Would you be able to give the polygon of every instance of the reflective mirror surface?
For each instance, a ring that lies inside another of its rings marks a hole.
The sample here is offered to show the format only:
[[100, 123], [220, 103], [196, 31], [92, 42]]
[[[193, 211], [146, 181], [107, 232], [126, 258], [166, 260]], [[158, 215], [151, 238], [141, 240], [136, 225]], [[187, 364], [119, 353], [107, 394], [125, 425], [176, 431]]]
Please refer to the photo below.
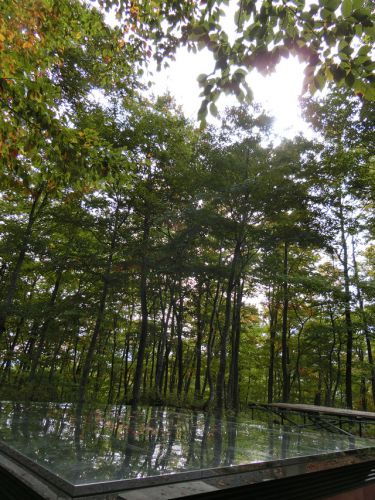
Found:
[[50, 403], [0, 403], [0, 441], [73, 485], [146, 477], [220, 467], [314, 455], [320, 455], [334, 452], [371, 447], [373, 443], [369, 440], [324, 432], [320, 432], [268, 423], [254, 421], [244, 414], [238, 416], [190, 411], [181, 411], [159, 407], [139, 407], [136, 411], [127, 406], [108, 407], [87, 411], [79, 418], [73, 405]]

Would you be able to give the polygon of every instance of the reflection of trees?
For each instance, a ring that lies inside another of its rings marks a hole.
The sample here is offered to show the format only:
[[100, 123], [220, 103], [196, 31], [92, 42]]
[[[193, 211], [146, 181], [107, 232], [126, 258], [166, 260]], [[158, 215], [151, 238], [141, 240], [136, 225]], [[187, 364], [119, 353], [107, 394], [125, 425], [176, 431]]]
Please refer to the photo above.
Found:
[[207, 457], [205, 462], [204, 456], [208, 454], [208, 445], [207, 447], [208, 440], [208, 436], [210, 424], [211, 415], [210, 413], [206, 413], [205, 415], [204, 413], [204, 426], [201, 444], [200, 453], [200, 468], [204, 468], [208, 462]]
[[117, 479], [119, 479], [131, 477], [131, 464], [134, 448], [136, 443], [137, 425], [137, 415], [138, 413], [136, 404], [131, 407], [129, 418], [128, 430], [125, 447], [124, 459], [122, 465], [119, 470], [117, 474]]
[[164, 412], [161, 410], [158, 416], [158, 428], [157, 439], [158, 447], [159, 449], [158, 454], [155, 459], [154, 469], [157, 470], [159, 469], [160, 460], [161, 460], [164, 450], [162, 445], [163, 441], [163, 436], [165, 432]]
[[222, 415], [223, 417], [222, 410], [219, 408], [215, 410], [214, 419], [214, 427], [213, 431], [214, 443], [214, 453], [212, 462], [212, 466], [215, 467], [219, 466], [221, 462], [222, 450]]
[[187, 460], [187, 465], [189, 465], [195, 462], [195, 446], [197, 430], [198, 412], [193, 410], [191, 417], [190, 427], [189, 431], [188, 451]]
[[[76, 460], [78, 464], [82, 463], [82, 458], [83, 460], [82, 453], [81, 437], [82, 429], [82, 413], [81, 408], [78, 407], [75, 411], [74, 439], [74, 443]], [[73, 475], [73, 483], [80, 479], [80, 467], [76, 467], [75, 471]]]
[[160, 469], [165, 470], [168, 466], [172, 451], [173, 446], [175, 442], [177, 433], [177, 425], [178, 419], [176, 413], [172, 413], [168, 420], [168, 439], [166, 452], [160, 461]]
[[227, 418], [227, 429], [228, 443], [227, 447], [225, 460], [224, 465], [230, 465], [234, 463], [235, 457], [236, 448], [237, 426], [237, 414], [233, 416]]
[[[268, 428], [243, 422], [240, 416], [228, 416], [219, 411], [209, 413], [172, 411], [162, 408], [109, 407], [102, 410], [85, 410], [82, 414], [70, 405], [36, 404], [29, 405], [8, 403], [0, 407], [0, 423], [1, 439], [42, 465], [46, 465], [73, 483], [90, 482], [141, 477], [202, 468], [227, 466], [252, 460], [284, 459], [321, 447], [323, 453], [325, 445], [319, 441], [319, 435], [302, 432], [272, 424]], [[352, 438], [338, 438], [341, 446], [354, 447], [355, 443]]]
[[147, 474], [151, 476], [152, 470], [152, 460], [154, 456], [157, 439], [158, 417], [157, 419], [158, 409], [154, 407], [151, 410], [150, 418], [147, 424], [146, 430], [148, 430], [148, 448], [146, 458], [144, 464], [144, 469], [147, 470]]
[[274, 425], [273, 421], [270, 421], [268, 425], [268, 431], [269, 429], [268, 436], [268, 456], [271, 458], [273, 458], [275, 453], [275, 440]]
[[[20, 424], [21, 410], [21, 405], [17, 403], [13, 405], [13, 415], [11, 421], [11, 432], [14, 439], [18, 436]], [[4, 414], [6, 410], [4, 407]]]
[[190, 469], [214, 467], [236, 463], [237, 447], [245, 453], [249, 441], [242, 436], [238, 444], [238, 417], [227, 418], [223, 412], [217, 411], [213, 413], [183, 412], [170, 411], [159, 407], [148, 408], [123, 406], [115, 407], [106, 407], [100, 410], [82, 409], [68, 405], [58, 405], [48, 404], [28, 407], [21, 405], [13, 405], [4, 410], [11, 418], [9, 429], [13, 441], [20, 444], [25, 448], [27, 439], [31, 442], [29, 456], [42, 463], [51, 464], [63, 473], [63, 476], [77, 484], [84, 481], [133, 478]]
[[20, 422], [20, 426], [23, 437], [26, 441], [27, 442], [29, 442], [30, 436], [30, 427], [29, 425], [30, 421], [28, 417], [28, 412], [30, 408], [29, 403], [26, 403], [24, 410], [21, 414]]
[[289, 458], [290, 435], [290, 427], [286, 425], [285, 425], [281, 434], [281, 458], [284, 459]]

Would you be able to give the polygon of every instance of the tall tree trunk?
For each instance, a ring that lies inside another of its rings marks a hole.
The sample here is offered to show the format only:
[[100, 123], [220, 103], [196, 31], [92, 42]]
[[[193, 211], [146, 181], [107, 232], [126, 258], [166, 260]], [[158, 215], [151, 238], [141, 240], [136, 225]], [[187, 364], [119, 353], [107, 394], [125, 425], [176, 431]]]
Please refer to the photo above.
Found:
[[355, 279], [356, 291], [357, 298], [362, 324], [363, 331], [365, 335], [366, 344], [367, 352], [368, 362], [370, 366], [370, 374], [372, 394], [372, 400], [375, 405], [375, 369], [372, 350], [370, 333], [368, 320], [364, 306], [364, 302], [361, 291], [359, 278], [358, 267], [356, 259], [356, 252], [354, 238], [352, 238], [352, 247], [354, 275]]
[[216, 395], [216, 407], [219, 411], [224, 407], [225, 384], [225, 378], [227, 355], [227, 344], [229, 331], [231, 320], [232, 294], [234, 286], [238, 262], [240, 257], [241, 241], [238, 239], [234, 252], [227, 284], [226, 291], [225, 313], [224, 320], [224, 325], [220, 333], [220, 354], [219, 367], [217, 376]]
[[350, 280], [349, 275], [348, 252], [347, 242], [346, 238], [343, 208], [342, 202], [340, 197], [339, 204], [339, 217], [341, 238], [341, 242], [343, 253], [343, 257], [340, 259], [343, 265], [344, 285], [345, 322], [347, 338], [346, 347], [345, 395], [347, 409], [353, 407], [352, 390], [352, 371], [353, 331], [351, 315], [351, 305]]
[[176, 318], [177, 340], [177, 353], [176, 351], [177, 361], [178, 374], [177, 393], [179, 399], [182, 393], [183, 383], [183, 345], [182, 341], [183, 325], [183, 298], [182, 283], [180, 279], [180, 293], [178, 306]]
[[108, 280], [105, 276], [101, 293], [99, 307], [92, 337], [91, 337], [87, 353], [83, 364], [78, 393], [77, 411], [80, 416], [82, 410], [85, 398], [85, 393], [94, 356], [95, 350], [101, 329], [102, 323], [104, 317], [107, 297], [108, 293]]
[[241, 329], [241, 313], [242, 303], [244, 284], [244, 280], [237, 282], [236, 301], [234, 311], [232, 334], [232, 352], [230, 370], [230, 375], [228, 385], [228, 398], [229, 406], [235, 410], [239, 410], [239, 353]]
[[155, 386], [158, 400], [161, 400], [162, 396], [162, 390], [164, 373], [166, 366], [166, 359], [165, 355], [167, 343], [168, 333], [168, 329], [172, 311], [173, 307], [174, 295], [174, 284], [171, 288], [171, 295], [168, 307], [167, 313], [165, 315], [165, 309], [162, 298], [162, 291], [160, 288], [160, 303], [162, 311], [161, 340], [160, 338], [157, 354], [157, 358], [155, 376]]
[[271, 403], [273, 402], [274, 378], [275, 349], [276, 334], [277, 328], [277, 323], [279, 304], [275, 301], [274, 294], [275, 294], [274, 285], [272, 291], [272, 298], [271, 295], [271, 291], [269, 294], [269, 311], [270, 325], [269, 329], [270, 333], [269, 358], [268, 374], [267, 393], [268, 402]]
[[[333, 363], [334, 359], [333, 358], [334, 352], [336, 345], [336, 325], [332, 310], [330, 308], [330, 319], [332, 330], [333, 337], [330, 348], [328, 354], [328, 364], [329, 362], [328, 371], [328, 377], [329, 379], [328, 384], [328, 388], [325, 402], [326, 406], [332, 406], [334, 401], [334, 396], [333, 392], [334, 386], [334, 377], [333, 370], [334, 366]], [[337, 379], [339, 377], [339, 373], [338, 375]]]
[[115, 383], [116, 383], [115, 378], [115, 363], [117, 347], [117, 326], [118, 318], [116, 314], [113, 319], [113, 343], [111, 355], [111, 365], [109, 385], [109, 389], [108, 394], [107, 401], [108, 405], [113, 403], [113, 398]]
[[220, 289], [220, 280], [218, 279], [210, 318], [209, 329], [209, 334], [207, 344], [207, 350], [206, 373], [206, 377], [209, 389], [209, 395], [205, 406], [209, 407], [212, 405], [214, 398], [214, 383], [212, 373], [212, 358], [215, 335], [214, 325], [217, 312], [217, 306], [219, 297]]
[[283, 378], [282, 383], [282, 400], [284, 403], [289, 401], [290, 393], [289, 367], [288, 344], [288, 319], [289, 297], [289, 275], [288, 252], [289, 246], [286, 241], [284, 244], [284, 255], [283, 272], [284, 276], [283, 281], [283, 300], [282, 323], [282, 374]]
[[140, 284], [141, 319], [141, 327], [137, 357], [136, 369], [135, 370], [132, 397], [132, 405], [136, 406], [140, 399], [140, 391], [143, 367], [148, 331], [148, 317], [147, 294], [147, 275], [148, 271], [147, 254], [147, 250], [149, 242], [150, 224], [150, 219], [148, 215], [144, 217], [143, 229], [141, 265]]
[[195, 377], [194, 398], [198, 401], [201, 397], [201, 355], [202, 343], [204, 324], [202, 317], [202, 298], [203, 294], [202, 289], [202, 282], [198, 283], [197, 306], [197, 318], [196, 322], [197, 332], [195, 350], [196, 364]]

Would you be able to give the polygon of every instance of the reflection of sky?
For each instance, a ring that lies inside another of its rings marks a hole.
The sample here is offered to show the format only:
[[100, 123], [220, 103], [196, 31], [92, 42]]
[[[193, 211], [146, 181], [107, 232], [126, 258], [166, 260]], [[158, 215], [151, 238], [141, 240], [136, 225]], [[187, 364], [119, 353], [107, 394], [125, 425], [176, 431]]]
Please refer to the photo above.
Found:
[[326, 433], [312, 432], [249, 420], [248, 416], [240, 415], [236, 418], [223, 416], [220, 421], [213, 415], [188, 411], [167, 410], [159, 407], [141, 408], [131, 417], [131, 407], [112, 407], [85, 413], [78, 433], [76, 427], [77, 420], [73, 407], [55, 404], [30, 404], [28, 408], [21, 404], [5, 403], [1, 405], [0, 420], [0, 440], [71, 483], [75, 484], [152, 476], [204, 469], [226, 465], [236, 465], [327, 453], [369, 446], [368, 441], [357, 438], [349, 440], [345, 436]]

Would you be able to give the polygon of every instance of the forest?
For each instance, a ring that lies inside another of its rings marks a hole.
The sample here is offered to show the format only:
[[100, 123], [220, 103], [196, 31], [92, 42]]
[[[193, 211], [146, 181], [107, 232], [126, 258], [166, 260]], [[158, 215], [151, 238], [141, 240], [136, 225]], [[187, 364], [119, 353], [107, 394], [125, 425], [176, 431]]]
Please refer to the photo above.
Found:
[[[306, 121], [315, 132], [314, 139], [299, 136], [290, 141], [272, 139], [272, 118], [245, 96], [245, 77], [238, 58], [232, 76], [222, 77], [234, 55], [212, 46], [219, 74], [214, 81], [202, 75], [202, 104], [199, 125], [187, 119], [169, 94], [151, 98], [141, 74], [151, 52], [162, 62], [177, 48], [175, 30], [180, 26], [183, 41], [193, 48], [200, 43], [220, 42], [225, 35], [214, 33], [221, 14], [209, 9], [212, 25], [204, 20], [190, 28], [192, 2], [159, 2], [158, 19], [150, 15], [143, 2], [119, 2], [118, 17], [127, 16], [128, 22], [110, 28], [99, 9], [75, 1], [29, 0], [21, 3], [7, 0], [1, 6], [0, 150], [1, 162], [0, 231], [0, 399], [75, 402], [164, 404], [200, 408], [240, 409], [252, 402], [301, 402], [370, 410], [375, 409], [375, 256], [373, 207], [375, 200], [373, 74], [370, 52], [374, 25], [365, 2], [319, 2], [321, 27], [335, 32], [334, 48], [339, 40], [340, 64], [331, 65], [328, 53], [319, 62], [310, 55], [319, 49], [303, 31], [294, 34], [283, 25], [285, 47], [309, 60], [314, 72], [306, 71], [307, 89], [326, 87], [323, 93], [308, 94], [300, 101]], [[229, 84], [241, 103], [219, 115], [214, 101]], [[265, 65], [264, 47], [254, 66], [269, 70], [283, 54], [271, 48]], [[272, 26], [274, 14], [284, 23], [286, 13], [269, 11], [262, 26]], [[205, 123], [209, 112], [217, 117], [214, 125]], [[254, 33], [257, 13], [249, 11]], [[258, 32], [257, 48], [267, 34]], [[333, 12], [342, 3], [341, 17]], [[110, 9], [117, 2], [101, 2]], [[226, 2], [200, 2], [212, 6]], [[141, 37], [147, 27], [150, 39]], [[263, 3], [271, 10], [273, 1]]]

